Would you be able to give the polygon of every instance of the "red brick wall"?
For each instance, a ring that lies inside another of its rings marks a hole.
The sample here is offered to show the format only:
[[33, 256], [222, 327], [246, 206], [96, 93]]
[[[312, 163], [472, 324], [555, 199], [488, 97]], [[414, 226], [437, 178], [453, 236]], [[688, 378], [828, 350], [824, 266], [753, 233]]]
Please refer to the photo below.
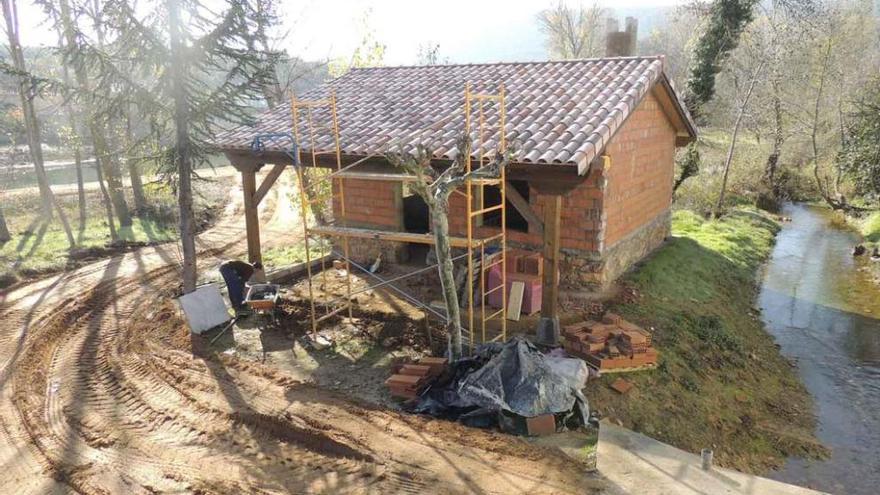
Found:
[[[597, 188], [595, 176], [589, 178], [579, 187], [564, 197], [562, 216], [563, 229], [561, 235], [563, 248], [591, 251], [599, 249], [596, 242], [600, 225], [599, 215], [601, 203], [602, 192]], [[466, 202], [463, 196], [455, 194], [450, 198], [450, 230], [454, 235], [466, 236]], [[508, 241], [537, 248], [543, 245], [543, 239], [539, 234], [532, 232], [526, 233], [508, 229]], [[533, 188], [529, 190], [529, 202], [538, 217], [543, 218], [543, 206], [546, 200]], [[488, 227], [475, 229], [479, 236], [487, 236], [498, 232], [498, 228]], [[508, 211], [514, 207], [508, 205]]]
[[606, 217], [604, 248], [608, 248], [665, 212], [671, 204], [674, 175], [675, 130], [664, 114], [655, 97], [650, 92], [605, 149], [605, 153], [611, 157], [611, 167], [604, 173], [607, 180], [603, 204]]
[[[640, 227], [649, 223], [670, 207], [672, 191], [675, 131], [667, 119], [654, 96], [649, 94], [606, 147], [606, 152], [611, 158], [611, 166], [606, 172], [593, 172], [584, 183], [564, 197], [562, 217], [562, 248], [599, 253], [610, 247]], [[400, 182], [345, 179], [346, 217], [354, 225], [392, 230], [403, 230], [401, 206], [401, 186]], [[450, 197], [449, 229], [453, 235], [466, 236], [466, 204], [463, 196], [455, 193]], [[544, 242], [537, 233], [525, 233], [508, 229], [508, 240], [514, 243], [540, 248]], [[530, 203], [539, 218], [543, 216], [544, 198], [531, 188], [529, 195]], [[477, 235], [484, 236], [497, 232], [497, 227], [476, 228]], [[334, 211], [339, 219], [339, 200], [334, 200]]]
[[[346, 210], [345, 217], [350, 226], [374, 227], [394, 231], [403, 229], [402, 216], [400, 203], [401, 193], [401, 183], [394, 181], [386, 181], [351, 179], [342, 179], [344, 183], [345, 206]], [[339, 202], [338, 180], [333, 181], [334, 193], [333, 206], [335, 218], [342, 218]]]

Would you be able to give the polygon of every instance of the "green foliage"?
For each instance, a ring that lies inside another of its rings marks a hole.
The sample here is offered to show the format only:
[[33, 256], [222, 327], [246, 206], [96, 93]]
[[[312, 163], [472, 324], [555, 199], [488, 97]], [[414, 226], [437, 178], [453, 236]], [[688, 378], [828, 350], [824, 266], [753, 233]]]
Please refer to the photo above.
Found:
[[740, 35], [753, 17], [753, 8], [758, 0], [714, 0], [710, 8], [708, 26], [700, 38], [695, 49], [687, 85], [686, 99], [689, 109], [697, 116], [703, 104], [711, 100], [715, 92], [715, 77], [721, 70], [724, 62], [729, 54], [738, 44]]
[[[772, 249], [779, 225], [761, 211], [739, 208], [714, 221], [689, 211], [676, 211], [672, 218], [673, 238], [624, 280], [641, 296], [611, 308], [625, 318], [653, 331], [654, 341], [660, 355], [660, 363], [655, 371], [626, 375], [641, 393], [621, 396], [606, 387], [615, 377], [601, 378], [586, 389], [590, 400], [604, 414], [621, 420], [625, 425], [692, 452], [713, 444], [720, 464], [753, 473], [779, 465], [790, 455], [820, 456], [824, 451], [814, 438], [810, 399], [788, 362], [779, 354], [754, 311], [756, 273]], [[744, 427], [743, 417], [766, 428]]]
[[370, 26], [370, 22], [371, 10], [368, 9], [364, 14], [362, 21], [363, 36], [358, 46], [353, 53], [350, 59], [339, 58], [330, 62], [328, 69], [329, 74], [333, 77], [338, 77], [344, 74], [350, 69], [355, 68], [375, 67], [383, 65], [386, 46], [376, 39], [375, 31]]
[[701, 158], [696, 142], [692, 142], [687, 147], [679, 159], [676, 160], [676, 166], [678, 170], [678, 175], [673, 186], [673, 195], [685, 180], [699, 174]]
[[857, 193], [865, 195], [874, 200], [880, 199], [880, 78], [876, 78], [868, 87], [860, 99], [855, 103], [855, 107], [849, 118], [845, 140], [838, 157], [841, 166], [844, 172], [853, 182]]
[[863, 219], [860, 223], [860, 231], [866, 241], [873, 243], [880, 243], [880, 211], [876, 211]]

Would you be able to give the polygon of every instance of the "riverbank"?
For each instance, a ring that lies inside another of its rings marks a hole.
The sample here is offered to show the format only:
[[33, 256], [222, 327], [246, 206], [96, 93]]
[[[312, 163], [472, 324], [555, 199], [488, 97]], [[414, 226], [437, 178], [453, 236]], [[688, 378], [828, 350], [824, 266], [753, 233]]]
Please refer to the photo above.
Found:
[[673, 214], [673, 238], [625, 279], [629, 301], [617, 303], [612, 310], [641, 325], [654, 328], [654, 341], [662, 356], [657, 370], [626, 375], [636, 388], [624, 396], [607, 387], [616, 376], [603, 377], [587, 390], [592, 404], [599, 406], [601, 413], [624, 426], [693, 453], [711, 447], [719, 465], [750, 473], [763, 473], [782, 466], [788, 456], [821, 457], [827, 453], [814, 436], [816, 422], [812, 402], [793, 365], [782, 356], [772, 337], [765, 331], [756, 306], [758, 272], [772, 250], [779, 226], [768, 214], [741, 208], [714, 222], [682, 210]]
[[792, 219], [777, 237], [777, 244], [765, 270], [759, 303], [766, 328], [780, 345], [783, 355], [798, 361], [798, 373], [814, 400], [818, 421], [817, 438], [833, 452], [829, 458], [819, 462], [790, 459], [783, 469], [770, 475], [775, 479], [813, 487], [836, 494], [857, 495], [875, 495], [880, 483], [880, 339], [880, 287], [871, 282], [870, 269], [877, 264], [866, 256], [854, 257], [851, 253], [853, 246], [862, 240], [856, 231], [839, 221], [840, 214], [828, 208], [789, 203], [783, 213]]

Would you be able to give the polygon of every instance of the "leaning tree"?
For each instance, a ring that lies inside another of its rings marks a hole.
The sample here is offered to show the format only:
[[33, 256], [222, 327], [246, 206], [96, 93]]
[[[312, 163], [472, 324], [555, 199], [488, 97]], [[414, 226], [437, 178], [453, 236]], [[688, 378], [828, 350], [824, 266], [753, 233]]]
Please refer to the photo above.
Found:
[[471, 152], [471, 140], [467, 134], [463, 134], [457, 140], [457, 153], [451, 165], [441, 172], [432, 166], [432, 151], [426, 146], [419, 143], [411, 153], [399, 149], [387, 154], [387, 158], [393, 165], [416, 177], [410, 186], [429, 206], [440, 280], [447, 312], [447, 329], [449, 353], [454, 361], [462, 356], [462, 331], [460, 309], [455, 283], [453, 259], [451, 252], [448, 221], [449, 197], [457, 188], [469, 180], [486, 179], [498, 179], [502, 169], [509, 163], [512, 151], [499, 151], [489, 164], [468, 172], [465, 167]]

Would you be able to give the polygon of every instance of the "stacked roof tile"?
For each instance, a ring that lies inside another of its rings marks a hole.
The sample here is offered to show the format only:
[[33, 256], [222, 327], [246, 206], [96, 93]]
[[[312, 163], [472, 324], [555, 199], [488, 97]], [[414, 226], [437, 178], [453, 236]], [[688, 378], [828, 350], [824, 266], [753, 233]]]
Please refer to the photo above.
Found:
[[[506, 137], [515, 147], [519, 163], [576, 165], [581, 172], [585, 170], [657, 81], [663, 78], [663, 59], [659, 57], [626, 57], [551, 62], [419, 66], [353, 69], [343, 76], [299, 96], [301, 100], [325, 99], [333, 89], [336, 94], [341, 146], [344, 155], [365, 156], [384, 153], [392, 149], [407, 152], [420, 143], [427, 145], [437, 159], [452, 159], [456, 153], [455, 142], [464, 127], [464, 86], [470, 82], [472, 92], [495, 94], [504, 83], [506, 95]], [[258, 134], [292, 132], [290, 106], [282, 105], [261, 115], [255, 125], [236, 128], [218, 135], [218, 147], [227, 150], [248, 150]], [[309, 142], [308, 120], [304, 111], [300, 115], [302, 150], [334, 151], [329, 111], [321, 107], [314, 110], [315, 144]], [[483, 110], [486, 134], [481, 140], [477, 135], [478, 107], [472, 110], [474, 156], [493, 154], [498, 142], [498, 108], [488, 100]], [[679, 102], [679, 110], [691, 127], [690, 118]], [[270, 150], [284, 145], [267, 142], [264, 148]]]

